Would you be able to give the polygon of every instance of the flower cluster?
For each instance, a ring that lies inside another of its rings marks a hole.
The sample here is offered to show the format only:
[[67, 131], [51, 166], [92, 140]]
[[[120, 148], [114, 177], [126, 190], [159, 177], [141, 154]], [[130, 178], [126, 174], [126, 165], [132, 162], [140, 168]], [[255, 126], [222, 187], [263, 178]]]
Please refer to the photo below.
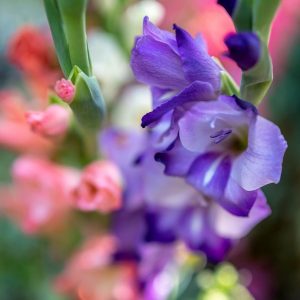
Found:
[[[250, 96], [243, 98], [243, 82], [254, 78], [266, 56], [265, 42], [260, 35], [250, 30], [243, 32], [228, 32], [219, 48], [228, 48], [222, 55], [232, 60], [244, 75], [251, 75], [238, 86], [217, 58], [212, 58], [202, 35], [193, 36], [178, 25], [173, 25], [173, 32], [162, 30], [145, 17], [143, 21], [143, 34], [136, 38], [131, 54], [130, 64], [135, 77], [141, 84], [134, 82], [120, 46], [127, 48], [128, 40], [137, 29], [137, 20], [129, 18], [133, 12], [140, 14], [150, 5], [155, 9], [157, 22], [162, 18], [163, 6], [155, 1], [138, 1], [132, 5], [118, 4], [127, 8], [120, 24], [134, 22], [123, 31], [117, 29], [118, 17], [111, 23], [109, 18], [103, 22], [104, 29], [89, 36], [92, 47], [88, 47], [84, 23], [85, 1], [77, 1], [71, 13], [70, 1], [44, 0], [54, 43], [53, 47], [48, 33], [27, 26], [13, 38], [8, 47], [8, 57], [22, 72], [34, 100], [28, 102], [13, 90], [0, 91], [0, 146], [21, 154], [11, 164], [11, 183], [0, 185], [0, 212], [15, 222], [26, 235], [42, 235], [49, 239], [75, 237], [69, 244], [82, 244], [67, 260], [64, 270], [57, 277], [54, 284], [57, 291], [77, 299], [94, 300], [164, 300], [179, 291], [183, 273], [195, 278], [201, 260], [205, 258], [209, 263], [216, 264], [224, 260], [230, 249], [259, 223], [270, 215], [271, 211], [262, 189], [267, 184], [280, 182], [283, 158], [287, 144], [278, 127], [260, 115]], [[224, 8], [213, 4], [228, 17], [236, 13], [236, 1], [218, 1]], [[112, 16], [119, 8], [100, 0], [100, 14]], [[120, 41], [115, 40], [111, 34], [104, 31], [106, 25], [109, 32], [117, 30]], [[93, 75], [92, 60], [101, 53]], [[229, 289], [234, 290], [238, 275], [230, 268], [235, 277]], [[205, 283], [202, 288], [204, 296], [210, 292]], [[76, 38], [74, 25], [79, 25]], [[101, 91], [99, 81], [105, 87]], [[62, 72], [57, 69], [59, 61]], [[54, 56], [54, 45], [58, 59]]]
[[[203, 40], [198, 35], [195, 39], [178, 26], [174, 25], [175, 35], [157, 28], [145, 17], [143, 35], [137, 38], [132, 54], [131, 63], [136, 79], [151, 86], [153, 101], [153, 110], [142, 117], [142, 127], [151, 127], [150, 132], [153, 158], [164, 165], [164, 173], [185, 186], [180, 188], [181, 194], [186, 189], [188, 194], [183, 207], [187, 214], [186, 221], [194, 231], [197, 227], [199, 232], [189, 237], [188, 245], [202, 244], [202, 248], [213, 237], [212, 233], [203, 234], [203, 230], [210, 232], [209, 219], [212, 214], [213, 224], [227, 237], [241, 236], [247, 232], [250, 224], [252, 226], [267, 216], [270, 210], [260, 188], [270, 183], [278, 183], [281, 173], [283, 156], [287, 145], [277, 126], [260, 116], [255, 106], [235, 95], [226, 95], [221, 90], [221, 69], [208, 54]], [[169, 218], [170, 208], [164, 214], [162, 210], [158, 216], [151, 216], [152, 230], [156, 230], [162, 224], [171, 226], [166, 239], [188, 234], [185, 223], [173, 215], [172, 223]], [[226, 217], [229, 223], [236, 221], [243, 222], [248, 225], [226, 226], [221, 217]], [[172, 206], [176, 203], [167, 203], [167, 196], [155, 201], [162, 205]], [[166, 192], [168, 183], [162, 186]], [[148, 173], [154, 173], [147, 167]], [[163, 180], [155, 178], [162, 184]], [[180, 226], [177, 233], [176, 224]], [[231, 234], [230, 229], [236, 232]], [[190, 240], [195, 237], [195, 241]]]

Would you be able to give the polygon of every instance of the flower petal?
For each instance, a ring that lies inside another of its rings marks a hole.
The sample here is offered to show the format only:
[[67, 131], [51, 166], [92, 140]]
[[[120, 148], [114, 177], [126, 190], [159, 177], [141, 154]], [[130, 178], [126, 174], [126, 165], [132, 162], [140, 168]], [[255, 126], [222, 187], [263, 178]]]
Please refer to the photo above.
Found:
[[181, 28], [174, 24], [174, 28], [176, 33], [176, 38], [181, 59], [182, 59], [183, 67], [185, 74], [187, 80], [191, 82], [195, 81], [199, 81], [206, 82], [212, 85], [215, 92], [219, 92], [221, 84], [220, 77], [220, 69], [210, 56], [208, 55], [205, 45], [201, 46], [199, 42], [199, 37], [196, 42], [190, 35], [190, 34]]
[[214, 197], [212, 198], [219, 199], [223, 195], [227, 182], [229, 178], [231, 166], [231, 161], [228, 156], [224, 157], [217, 153], [209, 152], [200, 156], [195, 160], [190, 169], [188, 173], [186, 178], [187, 182], [193, 186], [199, 191], [209, 197]]
[[143, 35], [145, 36], [147, 35], [160, 42], [162, 42], [166, 44], [177, 54], [178, 54], [178, 49], [176, 39], [174, 34], [168, 31], [162, 30], [154, 25], [154, 24], [150, 22], [149, 17], [145, 16], [143, 22]]
[[164, 88], [180, 89], [189, 84], [185, 79], [182, 69], [181, 60], [167, 44], [156, 40], [152, 37], [147, 35], [137, 38], [135, 45], [132, 51], [131, 62], [131, 66], [135, 76], [138, 81], [145, 83], [149, 85]]
[[227, 253], [231, 245], [231, 241], [228, 239], [217, 235], [208, 220], [207, 215], [208, 211], [202, 208], [191, 207], [186, 210], [180, 222], [180, 226], [178, 228], [179, 236], [192, 251], [203, 251], [207, 257], [210, 262], [218, 262], [222, 260]]
[[180, 93], [157, 107], [151, 112], [145, 115], [142, 119], [142, 127], [145, 127], [157, 121], [170, 111], [176, 108], [178, 108], [188, 103], [200, 101], [206, 101], [214, 99], [214, 95], [213, 91], [211, 87], [208, 83], [198, 82], [200, 81], [196, 81], [187, 87]]
[[230, 177], [227, 183], [224, 193], [220, 198], [216, 199], [217, 202], [228, 211], [233, 214], [239, 216], [248, 216], [249, 213], [254, 203], [257, 196], [257, 191], [247, 191], [240, 187], [234, 179]]
[[233, 165], [232, 176], [241, 186], [243, 188], [248, 191], [256, 190], [269, 183], [278, 183], [280, 179], [282, 168], [282, 163], [284, 154], [287, 147], [287, 144], [278, 127], [271, 122], [259, 116], [252, 123], [249, 128], [248, 147], [235, 161]]
[[177, 227], [179, 223], [179, 219], [181, 214], [181, 210], [177, 209], [166, 209], [158, 207], [154, 210], [147, 212], [146, 217], [147, 226], [146, 241], [148, 242], [171, 243], [176, 241], [177, 237]]
[[271, 210], [262, 191], [258, 191], [257, 198], [250, 212], [248, 217], [241, 217], [235, 216], [229, 213], [225, 210], [219, 206], [214, 206], [212, 215], [213, 223], [218, 234], [221, 236], [233, 239], [238, 239], [243, 237], [257, 224], [270, 215]]
[[172, 176], [184, 176], [188, 171], [191, 165], [198, 155], [196, 152], [192, 152], [183, 147], [179, 139], [177, 139], [171, 149], [167, 149], [167, 151], [155, 153], [155, 160], [162, 163], [165, 167], [164, 174]]

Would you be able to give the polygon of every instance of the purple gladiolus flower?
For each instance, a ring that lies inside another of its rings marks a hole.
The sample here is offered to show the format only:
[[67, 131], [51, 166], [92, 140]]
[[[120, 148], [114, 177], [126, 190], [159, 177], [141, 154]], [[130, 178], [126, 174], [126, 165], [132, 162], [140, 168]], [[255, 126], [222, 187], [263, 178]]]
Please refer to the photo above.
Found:
[[145, 116], [142, 121], [142, 126], [144, 127], [156, 122], [169, 113], [180, 108], [184, 109], [187, 104], [216, 99], [220, 92], [221, 85], [220, 74], [220, 69], [207, 52], [205, 44], [200, 36], [192, 38], [185, 30], [174, 24], [175, 35], [169, 32], [161, 30], [152, 24], [145, 16], [144, 23], [143, 35], [137, 38], [132, 52], [131, 63], [132, 69], [137, 80], [143, 83], [150, 85], [152, 89], [154, 110]]
[[247, 216], [254, 204], [258, 196], [258, 189], [269, 183], [278, 183], [281, 175], [283, 156], [287, 145], [278, 127], [269, 121], [258, 115], [256, 108], [249, 103], [234, 97], [220, 96], [218, 101], [202, 102], [195, 105], [179, 120], [177, 140], [165, 151], [157, 153], [155, 159], [165, 164], [165, 173], [169, 175], [185, 177], [186, 181], [207, 197], [214, 200], [230, 212], [239, 216]]
[[[211, 260], [216, 261], [222, 259], [227, 252], [233, 240], [241, 238], [259, 222], [270, 214], [270, 210], [262, 193], [254, 193], [254, 203], [248, 216], [234, 216], [180, 178], [173, 177], [165, 175], [163, 166], [154, 161], [154, 150], [151, 146], [152, 142], [152, 136], [145, 133], [127, 133], [114, 130], [106, 130], [102, 138], [102, 148], [106, 157], [112, 160], [120, 166], [124, 177], [124, 194], [125, 204], [121, 211], [116, 213], [113, 219], [113, 230], [120, 243], [119, 250], [116, 255], [117, 259], [140, 258], [139, 249], [150, 243], [170, 244], [179, 240], [184, 242], [188, 248], [194, 251], [204, 251]], [[226, 139], [222, 142], [214, 145], [221, 145]], [[233, 119], [236, 114], [232, 114]]]
[[240, 68], [244, 71], [248, 70], [252, 68], [256, 65], [259, 60], [261, 52], [260, 40], [256, 33], [250, 32], [243, 32], [239, 33], [232, 33], [228, 34], [225, 38], [225, 43], [228, 48], [228, 53], [226, 53], [227, 56], [235, 61]]
[[226, 10], [230, 16], [232, 16], [234, 12], [237, 2], [237, 0], [218, 0], [217, 2], [218, 4], [223, 6]]

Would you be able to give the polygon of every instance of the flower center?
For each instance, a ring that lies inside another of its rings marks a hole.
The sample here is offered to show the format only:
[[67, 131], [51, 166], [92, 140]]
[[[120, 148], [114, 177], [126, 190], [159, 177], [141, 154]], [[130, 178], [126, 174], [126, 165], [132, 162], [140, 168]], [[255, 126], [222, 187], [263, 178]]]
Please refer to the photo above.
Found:
[[247, 148], [248, 142], [248, 136], [247, 129], [245, 128], [241, 128], [238, 130], [234, 130], [230, 128], [225, 128], [212, 133], [210, 137], [215, 145], [222, 143], [222, 149], [223, 147], [231, 153], [236, 154], [238, 154], [242, 152]]
[[232, 133], [232, 129], [223, 129], [221, 130], [220, 130], [216, 132], [211, 135], [210, 134], [210, 138], [212, 138], [214, 143], [217, 144], [218, 144], [224, 140]]

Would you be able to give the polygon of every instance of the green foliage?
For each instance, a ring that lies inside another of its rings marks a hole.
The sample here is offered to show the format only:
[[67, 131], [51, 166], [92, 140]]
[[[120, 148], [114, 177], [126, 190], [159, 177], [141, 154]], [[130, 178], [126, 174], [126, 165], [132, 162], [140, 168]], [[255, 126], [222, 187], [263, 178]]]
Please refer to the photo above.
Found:
[[88, 50], [86, 32], [86, 15], [85, 17], [87, 0], [44, 0], [44, 3], [47, 15], [58, 57], [61, 67], [66, 77], [68, 77], [72, 70], [73, 66], [78, 65], [86, 74], [91, 75], [91, 67]]

